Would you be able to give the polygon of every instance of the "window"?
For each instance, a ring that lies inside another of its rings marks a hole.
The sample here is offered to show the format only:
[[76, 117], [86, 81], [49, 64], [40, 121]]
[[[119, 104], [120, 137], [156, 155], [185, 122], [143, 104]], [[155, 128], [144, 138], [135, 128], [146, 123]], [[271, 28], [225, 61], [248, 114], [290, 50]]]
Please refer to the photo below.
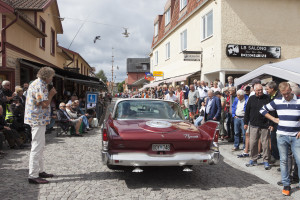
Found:
[[154, 27], [154, 30], [155, 38], [158, 34], [158, 22], [157, 22]]
[[184, 31], [180, 33], [181, 43], [181, 51], [183, 51], [187, 49], [187, 30], [184, 30]]
[[203, 39], [205, 39], [212, 36], [213, 34], [213, 11], [210, 11], [210, 12], [206, 14], [206, 15], [202, 17], [203, 27]]
[[146, 71], [147, 69], [147, 64], [142, 64], [142, 69]]
[[157, 66], [158, 64], [158, 52], [157, 50], [154, 54], [154, 65]]
[[187, 3], [188, 0], [180, 0], [180, 11], [186, 7]]
[[169, 41], [166, 45], [166, 60], [170, 58], [170, 43]]
[[165, 26], [166, 26], [170, 23], [171, 15], [171, 10], [170, 12], [171, 8], [170, 8], [166, 11], [165, 16]]
[[54, 57], [55, 53], [55, 32], [51, 27], [51, 31], [50, 46], [50, 51], [51, 55], [53, 55]]
[[[43, 18], [40, 17], [40, 28], [39, 26], [41, 32], [45, 33], [45, 28], [46, 30], [45, 24], [45, 20], [44, 22]], [[40, 40], [39, 44], [41, 48], [45, 49], [45, 38], [40, 38]]]

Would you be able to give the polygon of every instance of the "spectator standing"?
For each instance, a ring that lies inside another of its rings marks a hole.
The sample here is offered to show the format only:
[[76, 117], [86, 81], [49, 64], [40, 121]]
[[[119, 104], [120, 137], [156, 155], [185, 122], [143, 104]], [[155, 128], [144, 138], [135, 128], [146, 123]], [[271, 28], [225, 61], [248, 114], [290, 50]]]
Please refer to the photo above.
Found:
[[227, 135], [229, 143], [234, 141], [234, 124], [232, 114], [232, 105], [234, 100], [236, 96], [236, 88], [234, 87], [230, 87], [229, 90], [229, 95], [228, 95], [226, 100], [227, 112], [227, 124], [226, 122], [227, 130]]
[[199, 88], [198, 86], [199, 98], [199, 105], [201, 105], [201, 104], [205, 99], [207, 97], [207, 93], [209, 89], [206, 85], [204, 81], [201, 81], [200, 84]]
[[210, 120], [219, 121], [221, 117], [221, 101], [218, 97], [214, 96], [214, 94], [212, 90], [209, 90], [208, 92], [208, 96], [206, 100], [205, 117], [205, 121]]
[[245, 115], [244, 120], [244, 129], [248, 129], [248, 123], [250, 122], [250, 126], [249, 130], [250, 136], [250, 154], [251, 160], [245, 165], [248, 167], [257, 165], [258, 155], [258, 142], [260, 138], [261, 140], [263, 152], [263, 163], [266, 170], [270, 170], [269, 160], [270, 162], [270, 150], [269, 146], [270, 136], [268, 128], [271, 129], [269, 126], [269, 120], [265, 118], [259, 112], [262, 106], [268, 104], [270, 101], [269, 97], [263, 93], [263, 88], [261, 84], [256, 84], [254, 88], [255, 92], [255, 95], [251, 96], [248, 100], [246, 107]]
[[[277, 98], [272, 101], [268, 104], [262, 107], [260, 111], [262, 115], [269, 119], [278, 124], [277, 133], [278, 137], [277, 139], [280, 156], [280, 165], [283, 188], [282, 193], [287, 196], [289, 196], [291, 191], [290, 182], [287, 163], [288, 163], [288, 150], [290, 145], [291, 150], [295, 158], [297, 165], [300, 166], [300, 126], [299, 122], [300, 116], [300, 99], [294, 94], [293, 94], [290, 86], [287, 82], [283, 82], [279, 84], [279, 88], [282, 98]], [[267, 112], [276, 111], [279, 118], [276, 118]], [[298, 169], [298, 175], [300, 174], [299, 167]]]
[[184, 104], [187, 109], [188, 107], [188, 99], [189, 87], [188, 86], [183, 83], [185, 82], [181, 82], [180, 86], [182, 91], [184, 95]]
[[[271, 135], [271, 153], [275, 160], [279, 160], [280, 159], [279, 155], [279, 151], [277, 145], [277, 138], [276, 134], [277, 130], [277, 123], [275, 123], [271, 122], [273, 129], [271, 132], [270, 137]], [[281, 95], [278, 89], [277, 85], [273, 80], [266, 85], [266, 90], [270, 97], [270, 99], [271, 101], [280, 97], [281, 97]], [[270, 112], [270, 113], [273, 117], [278, 118], [277, 112], [275, 111]]]
[[178, 99], [176, 95], [175, 96], [173, 90], [170, 90], [168, 94], [165, 96], [165, 100], [168, 100], [176, 102], [178, 101]]
[[176, 93], [175, 94], [178, 100], [178, 102], [180, 105], [180, 106], [184, 105], [184, 95], [183, 91], [182, 91], [180, 86], [178, 84], [176, 87]]
[[50, 104], [55, 94], [57, 93], [54, 87], [49, 91], [48, 90], [47, 85], [52, 82], [55, 73], [53, 69], [49, 67], [43, 67], [38, 71], [37, 75], [37, 79], [31, 83], [28, 89], [25, 110], [25, 116], [24, 123], [29, 124], [32, 129], [32, 143], [29, 164], [29, 175], [28, 179], [29, 183], [39, 184], [43, 184], [50, 183], [43, 178], [50, 178], [54, 176], [51, 174], [47, 174], [44, 170], [43, 156], [43, 152], [45, 145], [45, 137], [46, 125], [50, 123]]
[[215, 92], [215, 96], [217, 96], [221, 101], [221, 115], [220, 119], [219, 130], [221, 138], [221, 140], [224, 140], [224, 136], [227, 134], [224, 126], [225, 118], [225, 109], [224, 111], [225, 107], [226, 101], [225, 99], [220, 92], [216, 91], [218, 92]]
[[194, 116], [196, 112], [196, 106], [199, 100], [199, 94], [198, 90], [195, 90], [195, 88], [193, 84], [191, 84], [190, 87], [190, 89], [188, 97], [189, 108], [191, 115], [191, 120], [194, 120]]
[[213, 83], [213, 87], [211, 89], [214, 93], [218, 91], [219, 92], [221, 92], [221, 90], [218, 86], [218, 81], [214, 81]]
[[237, 91], [237, 97], [235, 97], [232, 107], [232, 115], [234, 123], [234, 134], [235, 132], [234, 139], [234, 146], [232, 150], [234, 151], [239, 150], [240, 138], [242, 132], [243, 140], [243, 149], [245, 149], [245, 135], [244, 122], [244, 118], [247, 102], [249, 97], [246, 95], [245, 94], [244, 90], [241, 90], [241, 89]]
[[23, 86], [23, 94], [26, 98], [27, 92], [29, 85], [28, 83], [24, 83]]
[[225, 87], [229, 87], [227, 88], [232, 87], [234, 86], [233, 78], [234, 77], [230, 76], [227, 78], [228, 82], [228, 83], [225, 84]]

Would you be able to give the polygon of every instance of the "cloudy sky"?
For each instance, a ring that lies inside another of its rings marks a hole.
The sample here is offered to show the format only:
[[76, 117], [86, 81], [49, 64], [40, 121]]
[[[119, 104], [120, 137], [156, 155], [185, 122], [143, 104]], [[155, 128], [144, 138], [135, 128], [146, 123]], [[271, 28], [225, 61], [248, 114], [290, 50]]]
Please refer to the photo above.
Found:
[[[115, 68], [114, 72], [117, 82], [121, 82], [127, 77], [126, 72], [126, 59], [137, 57], [148, 57], [150, 52], [154, 29], [154, 20], [156, 16], [163, 13], [164, 7], [166, 0], [78, 0], [58, 0], [61, 17], [65, 17], [63, 23], [64, 34], [58, 36], [59, 44], [67, 48], [69, 47], [72, 40], [84, 22], [84, 24], [82, 28], [71, 45], [70, 49], [79, 53], [92, 67], [96, 67], [96, 71], [103, 69], [108, 79], [111, 80], [111, 71], [112, 47], [114, 48]], [[126, 27], [131, 35], [127, 38], [123, 37], [124, 29], [121, 27]], [[94, 44], [93, 39], [100, 34], [101, 39]], [[119, 70], [116, 70], [116, 66], [119, 66]]]

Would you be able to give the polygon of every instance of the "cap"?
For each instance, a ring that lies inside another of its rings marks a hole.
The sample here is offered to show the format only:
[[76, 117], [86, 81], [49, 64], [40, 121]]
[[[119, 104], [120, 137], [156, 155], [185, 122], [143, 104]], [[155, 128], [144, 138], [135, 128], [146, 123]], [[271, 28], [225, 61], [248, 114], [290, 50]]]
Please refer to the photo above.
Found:
[[261, 80], [257, 78], [256, 78], [251, 81], [251, 85], [260, 84], [261, 84]]

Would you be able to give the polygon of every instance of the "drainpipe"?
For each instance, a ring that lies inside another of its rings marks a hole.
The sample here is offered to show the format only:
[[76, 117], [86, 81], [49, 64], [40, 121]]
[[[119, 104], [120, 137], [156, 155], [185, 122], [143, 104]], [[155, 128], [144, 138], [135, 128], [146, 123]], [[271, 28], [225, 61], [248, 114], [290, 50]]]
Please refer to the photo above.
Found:
[[[20, 13], [16, 12], [16, 19], [15, 19], [9, 24], [3, 28], [2, 27], [1, 34], [1, 45], [2, 61], [2, 67], [6, 67], [6, 50], [5, 46], [6, 40], [6, 29], [7, 29], [12, 25], [17, 22], [17, 21], [19, 18], [19, 14]], [[6, 24], [6, 15], [3, 15], [2, 18], [2, 23]]]

